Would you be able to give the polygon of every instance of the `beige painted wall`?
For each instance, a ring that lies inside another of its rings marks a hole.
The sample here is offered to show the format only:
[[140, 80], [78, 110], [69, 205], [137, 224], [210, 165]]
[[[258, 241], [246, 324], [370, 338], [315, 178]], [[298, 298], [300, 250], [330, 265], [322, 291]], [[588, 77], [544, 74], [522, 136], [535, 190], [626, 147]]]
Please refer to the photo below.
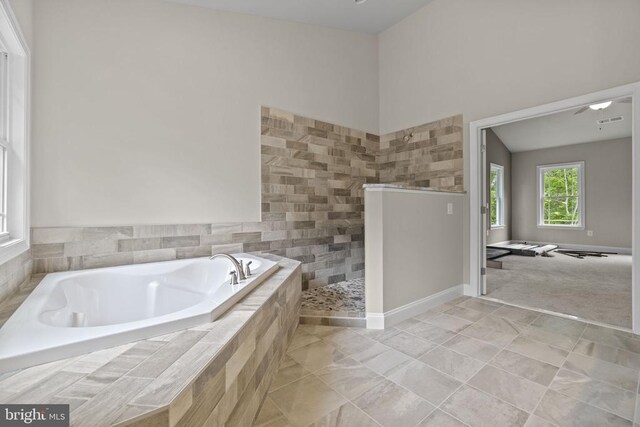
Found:
[[232, 222], [256, 221], [260, 219], [260, 105], [274, 106], [317, 119], [378, 133], [378, 48], [376, 36], [229, 13], [156, 0], [49, 0], [34, 2], [35, 45], [35, 99], [33, 145], [32, 226]]
[[365, 209], [364, 213], [365, 221], [365, 275], [366, 279], [365, 296], [366, 311], [370, 313], [384, 313], [384, 296], [383, 292], [384, 288], [384, 241], [383, 216], [384, 212], [383, 207], [383, 191], [371, 191], [365, 190], [364, 194], [365, 204]]
[[[487, 242], [488, 244], [507, 241], [511, 239], [512, 229], [511, 187], [512, 173], [512, 157], [511, 153], [493, 130], [488, 129], [486, 133], [486, 159], [487, 163], [486, 172], [487, 175], [486, 180], [486, 194], [490, 195], [490, 164], [493, 163], [504, 167], [504, 216], [505, 222], [504, 227], [491, 229], [491, 216], [487, 214], [487, 228], [489, 231]], [[490, 199], [487, 199], [488, 204]]]
[[[640, 35], [640, 2], [633, 0], [578, 0], [529, 2], [525, 0], [437, 0], [378, 36], [365, 35], [216, 11], [153, 0], [49, 0], [34, 2], [35, 56], [32, 218], [33, 226], [252, 221], [259, 219], [259, 104], [272, 105], [302, 114], [381, 134], [463, 112], [465, 124], [476, 119], [640, 80], [640, 56], [631, 54]], [[468, 253], [468, 206], [463, 221], [465, 239], [461, 249]], [[465, 172], [468, 177], [468, 156], [465, 156]]]
[[[462, 194], [389, 190], [382, 191], [365, 191], [365, 259], [367, 286], [365, 298], [368, 313], [383, 313], [395, 309], [463, 283], [462, 266], [464, 262], [461, 249], [463, 235], [461, 227], [464, 196]], [[453, 214], [447, 214], [448, 203], [453, 204]]]
[[[632, 226], [632, 149], [631, 138], [622, 139], [523, 152], [512, 153], [512, 166], [515, 173], [512, 175], [513, 217], [513, 239], [518, 240], [615, 247], [631, 248]], [[537, 228], [537, 185], [536, 166], [548, 164], [585, 161], [585, 230], [565, 230], [542, 228]], [[587, 230], [593, 230], [593, 237], [587, 236]]]
[[[525, 0], [436, 0], [380, 35], [380, 128], [383, 133], [460, 113], [465, 117], [465, 176], [469, 175], [468, 146], [468, 122], [475, 120], [575, 96], [640, 80], [640, 55], [634, 55], [640, 35], [637, 19], [640, 14], [640, 2], [636, 0], [542, 0], [533, 2]], [[468, 260], [469, 234], [468, 207], [464, 222], [465, 231], [464, 248]], [[465, 183], [478, 178], [469, 176]], [[465, 279], [468, 284], [469, 274], [466, 270]]]
[[33, 0], [9, 0], [9, 3], [18, 21], [21, 30], [29, 47], [33, 51]]

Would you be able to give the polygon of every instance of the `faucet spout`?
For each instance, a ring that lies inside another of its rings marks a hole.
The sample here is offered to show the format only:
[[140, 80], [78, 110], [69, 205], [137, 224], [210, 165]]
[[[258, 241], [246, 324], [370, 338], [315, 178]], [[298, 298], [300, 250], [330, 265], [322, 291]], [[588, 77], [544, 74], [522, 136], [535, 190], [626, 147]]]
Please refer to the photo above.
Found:
[[[237, 278], [241, 281], [246, 279], [245, 273], [241, 261], [236, 260], [236, 258], [229, 254], [223, 253], [218, 253], [220, 254], [215, 254], [210, 257], [210, 261], [218, 257], [226, 258], [233, 264]], [[235, 284], [233, 281], [233, 279], [231, 284]]]

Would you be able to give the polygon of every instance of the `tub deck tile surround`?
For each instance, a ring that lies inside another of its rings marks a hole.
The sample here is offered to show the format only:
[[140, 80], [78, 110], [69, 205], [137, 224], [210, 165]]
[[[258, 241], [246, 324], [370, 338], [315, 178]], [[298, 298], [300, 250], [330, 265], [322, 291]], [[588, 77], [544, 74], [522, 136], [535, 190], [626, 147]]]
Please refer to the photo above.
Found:
[[463, 191], [462, 116], [456, 116], [381, 136], [301, 116], [272, 108], [261, 107], [261, 221], [224, 224], [179, 224], [102, 227], [37, 227], [32, 229], [34, 273], [43, 273], [205, 256], [220, 252], [270, 253], [302, 262], [303, 289], [312, 288], [362, 278], [364, 273], [364, 195], [362, 186], [366, 183], [396, 183], [447, 191]]
[[[280, 262], [280, 269], [216, 321], [178, 332], [0, 375], [0, 403], [68, 403], [71, 408], [71, 426], [136, 425], [143, 426], [251, 425], [260, 407], [298, 324], [301, 289], [301, 264], [297, 261], [268, 254], [264, 257]], [[0, 306], [0, 313], [12, 313], [42, 278], [37, 277], [21, 287], [19, 292]], [[134, 234], [134, 230], [124, 227], [113, 231], [117, 234]]]
[[[32, 274], [33, 268], [32, 250], [29, 250], [0, 265], [0, 303], [4, 302], [19, 292], [18, 288], [24, 289], [30, 280]], [[0, 321], [2, 321], [3, 315], [0, 309]]]

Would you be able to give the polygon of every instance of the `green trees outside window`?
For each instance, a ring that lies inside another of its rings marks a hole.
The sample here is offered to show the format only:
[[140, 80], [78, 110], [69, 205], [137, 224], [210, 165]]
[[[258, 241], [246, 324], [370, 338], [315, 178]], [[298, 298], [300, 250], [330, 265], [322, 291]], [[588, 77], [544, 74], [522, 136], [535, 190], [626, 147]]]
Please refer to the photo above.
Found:
[[500, 227], [505, 225], [504, 220], [504, 170], [503, 166], [492, 164], [490, 166], [490, 209], [491, 227]]
[[540, 191], [540, 210], [539, 225], [548, 225], [569, 226], [578, 227], [582, 225], [583, 206], [582, 177], [582, 164], [576, 164], [539, 167]]

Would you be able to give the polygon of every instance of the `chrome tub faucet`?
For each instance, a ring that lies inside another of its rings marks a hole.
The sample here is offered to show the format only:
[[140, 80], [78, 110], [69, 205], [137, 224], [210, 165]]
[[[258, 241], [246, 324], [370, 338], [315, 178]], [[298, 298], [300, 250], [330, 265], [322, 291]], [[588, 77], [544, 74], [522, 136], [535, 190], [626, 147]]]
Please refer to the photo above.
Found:
[[[243, 266], [243, 262], [240, 260], [239, 262], [236, 258], [229, 254], [223, 253], [218, 253], [220, 254], [215, 254], [210, 257], [210, 260], [220, 257], [225, 258], [232, 262], [235, 270], [230, 273], [231, 277], [230, 283], [235, 286], [238, 282], [246, 279], [245, 271]], [[247, 266], [248, 272], [248, 265], [252, 262], [250, 261]]]

